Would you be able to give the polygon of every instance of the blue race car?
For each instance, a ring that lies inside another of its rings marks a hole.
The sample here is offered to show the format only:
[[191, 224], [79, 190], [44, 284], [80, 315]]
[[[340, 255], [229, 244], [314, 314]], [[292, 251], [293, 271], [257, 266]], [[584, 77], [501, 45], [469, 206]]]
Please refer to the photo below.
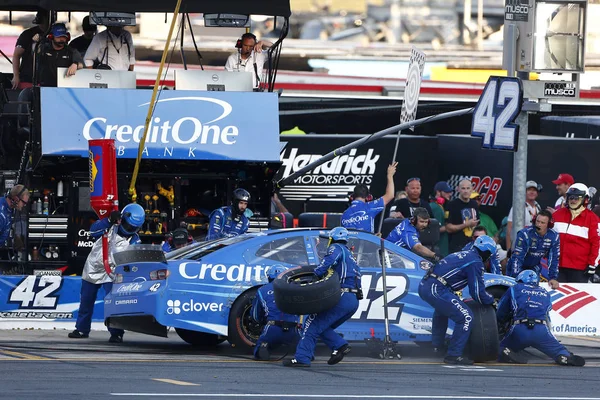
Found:
[[[258, 287], [266, 282], [265, 272], [271, 265], [280, 264], [291, 267], [318, 265], [326, 251], [327, 241], [318, 236], [327, 232], [318, 229], [303, 228], [251, 233], [216, 241], [196, 243], [170, 253], [165, 257], [158, 247], [134, 246], [114, 256], [117, 262], [115, 283], [111, 293], [105, 298], [105, 317], [107, 325], [127, 330], [166, 337], [169, 327], [174, 327], [183, 340], [193, 345], [215, 345], [226, 339], [234, 346], [252, 346], [260, 335], [261, 326], [250, 318], [250, 306]], [[433, 309], [417, 295], [418, 284], [431, 263], [423, 258], [388, 241], [384, 241], [386, 251], [384, 257], [387, 268], [387, 297], [391, 338], [395, 341], [430, 341], [430, 337]], [[362, 340], [373, 335], [378, 338], [384, 338], [383, 289], [381, 271], [381, 239], [373, 234], [359, 231], [350, 231], [349, 245], [361, 268], [364, 299], [360, 301], [359, 308], [351, 319], [337, 329], [350, 341]], [[485, 274], [486, 289], [498, 299], [514, 283], [514, 279], [499, 275]], [[462, 297], [470, 297], [464, 291]]]

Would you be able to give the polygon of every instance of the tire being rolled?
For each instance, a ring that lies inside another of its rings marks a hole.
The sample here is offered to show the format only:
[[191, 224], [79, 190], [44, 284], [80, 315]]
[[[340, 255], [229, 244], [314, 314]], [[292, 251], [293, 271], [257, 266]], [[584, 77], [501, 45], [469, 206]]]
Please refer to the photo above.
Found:
[[467, 345], [467, 352], [472, 359], [476, 362], [494, 361], [498, 359], [499, 345], [499, 338], [495, 308], [491, 305], [483, 305], [474, 301], [468, 301], [464, 303], [471, 309], [473, 316], [473, 320], [469, 339]]
[[330, 269], [324, 277], [318, 278], [314, 273], [314, 267], [307, 266], [289, 269], [278, 276], [273, 282], [275, 303], [280, 310], [288, 314], [303, 315], [319, 313], [328, 310], [334, 306], [339, 302], [341, 295], [341, 290], [339, 277], [337, 273]]

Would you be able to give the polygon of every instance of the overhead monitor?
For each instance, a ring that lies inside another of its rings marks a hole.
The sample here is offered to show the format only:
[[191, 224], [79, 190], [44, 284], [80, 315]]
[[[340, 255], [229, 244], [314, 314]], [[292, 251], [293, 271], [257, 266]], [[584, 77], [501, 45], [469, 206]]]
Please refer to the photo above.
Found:
[[250, 16], [242, 14], [218, 13], [211, 14], [204, 14], [204, 23], [206, 27], [250, 27]]
[[90, 16], [91, 23], [98, 25], [109, 26], [136, 26], [136, 13], [109, 12], [90, 12], [89, 16]]
[[253, 81], [251, 72], [210, 71], [194, 70], [175, 70], [175, 86], [176, 90], [192, 90], [215, 91], [253, 91]]
[[132, 71], [96, 70], [98, 69], [79, 69], [74, 76], [66, 77], [67, 68], [58, 68], [58, 87], [79, 88], [107, 88], [136, 89], [136, 73]]

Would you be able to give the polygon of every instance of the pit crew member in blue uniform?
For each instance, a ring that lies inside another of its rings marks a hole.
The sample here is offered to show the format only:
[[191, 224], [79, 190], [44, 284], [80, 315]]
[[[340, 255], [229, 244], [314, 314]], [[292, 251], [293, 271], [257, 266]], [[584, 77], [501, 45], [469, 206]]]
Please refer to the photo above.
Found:
[[[98, 239], [94, 244], [84, 266], [82, 277], [81, 296], [75, 330], [68, 334], [68, 338], [88, 338], [91, 327], [91, 322], [98, 291], [101, 286], [106, 294], [110, 292], [113, 284], [112, 277], [107, 274], [103, 262], [102, 239]], [[122, 217], [119, 224], [112, 225], [109, 230], [109, 261], [111, 268], [114, 267], [114, 260], [112, 256], [112, 252], [123, 250], [130, 245], [139, 243], [137, 232], [145, 222], [145, 211], [140, 205], [133, 203], [124, 207], [121, 213]], [[124, 331], [120, 329], [108, 328], [111, 335], [109, 342], [114, 343], [122, 343]]]
[[166, 239], [162, 246], [162, 250], [166, 253], [170, 252], [183, 247], [189, 244], [195, 243], [195, 241], [185, 228], [178, 228], [166, 235]]
[[543, 288], [539, 287], [539, 276], [534, 270], [523, 270], [516, 278], [517, 284], [510, 288], [502, 297], [497, 308], [497, 319], [500, 326], [510, 322], [512, 326], [500, 344], [499, 361], [513, 363], [527, 363], [526, 359], [518, 352], [530, 346], [535, 348], [553, 359], [557, 364], [565, 366], [585, 366], [585, 360], [581, 357], [572, 354], [561, 344], [557, 340], [549, 330], [549, 313], [552, 308], [552, 304], [549, 293]]
[[233, 191], [233, 198], [232, 205], [219, 208], [213, 211], [210, 216], [210, 222], [208, 232], [206, 238], [207, 241], [236, 236], [246, 233], [249, 226], [249, 220], [244, 214], [247, 208], [250, 197], [249, 191], [239, 188]]
[[559, 288], [558, 275], [558, 265], [560, 254], [560, 243], [559, 234], [552, 229], [552, 214], [548, 211], [542, 209], [537, 215], [532, 222], [533, 226], [526, 227], [519, 231], [515, 243], [515, 248], [509, 261], [508, 266], [513, 277], [517, 276], [524, 270], [533, 270], [539, 275], [541, 272], [540, 260], [547, 256], [549, 285], [554, 289]]
[[364, 184], [359, 184], [355, 186], [352, 197], [352, 202], [348, 209], [343, 212], [341, 219], [341, 225], [348, 229], [354, 229], [374, 233], [374, 218], [385, 209], [386, 205], [394, 198], [394, 175], [396, 171], [397, 161], [388, 166], [387, 173], [387, 182], [386, 191], [384, 195], [376, 200], [372, 200], [372, 196], [369, 192], [369, 188]]
[[14, 210], [21, 211], [28, 202], [30, 197], [30, 194], [28, 190], [25, 186], [19, 184], [14, 186], [6, 197], [0, 197], [0, 247], [4, 247], [9, 237], [13, 222]]
[[422, 256], [434, 259], [437, 263], [441, 258], [432, 251], [423, 245], [422, 245], [419, 239], [419, 232], [422, 231], [428, 227], [430, 221], [430, 217], [428, 212], [425, 208], [419, 207], [414, 209], [412, 217], [402, 220], [390, 233], [386, 238], [386, 240], [390, 241], [401, 247], [412, 251]]
[[254, 357], [258, 360], [269, 360], [271, 350], [280, 345], [285, 344], [295, 346], [300, 338], [299, 331], [299, 316], [285, 313], [279, 310], [276, 305], [274, 295], [273, 282], [278, 275], [288, 269], [281, 265], [273, 265], [267, 271], [268, 283], [263, 286], [258, 290], [251, 309], [251, 316], [256, 321], [265, 324], [261, 335], [257, 341], [254, 351]]
[[[90, 236], [93, 240], [97, 240], [115, 224], [121, 221], [122, 215], [121, 211], [112, 211], [108, 217], [100, 219], [93, 223], [90, 228]], [[131, 243], [142, 243], [136, 230], [136, 232], [132, 237]]]
[[297, 367], [309, 367], [313, 357], [317, 339], [319, 336], [332, 351], [328, 364], [333, 365], [339, 363], [350, 350], [349, 343], [333, 330], [350, 318], [358, 310], [359, 300], [362, 296], [361, 285], [361, 276], [359, 268], [349, 249], [345, 245], [348, 240], [348, 232], [346, 228], [337, 227], [328, 232], [329, 245], [325, 256], [314, 272], [318, 277], [323, 277], [331, 267], [339, 275], [342, 293], [339, 302], [332, 308], [326, 311], [308, 316], [305, 322], [301, 338], [298, 344], [294, 358], [282, 361], [284, 366]]
[[449, 364], [470, 365], [474, 362], [462, 354], [470, 334], [473, 314], [470, 308], [454, 293], [468, 285], [470, 293], [474, 300], [482, 304], [490, 305], [494, 303], [494, 298], [486, 292], [483, 278], [484, 264], [496, 250], [495, 240], [487, 236], [480, 236], [474, 243], [472, 250], [453, 253], [444, 258], [427, 272], [419, 285], [419, 296], [434, 308], [432, 324], [432, 345], [438, 350], [443, 348], [449, 318], [453, 320], [455, 324], [453, 333], [444, 362]]
[[[502, 275], [502, 270], [500, 262], [499, 257], [498, 251], [495, 251], [490, 258], [489, 261], [490, 273]], [[477, 225], [473, 230], [473, 240], [465, 245], [465, 247], [461, 250], [464, 251], [471, 250], [477, 237], [487, 235], [487, 229], [481, 225]]]

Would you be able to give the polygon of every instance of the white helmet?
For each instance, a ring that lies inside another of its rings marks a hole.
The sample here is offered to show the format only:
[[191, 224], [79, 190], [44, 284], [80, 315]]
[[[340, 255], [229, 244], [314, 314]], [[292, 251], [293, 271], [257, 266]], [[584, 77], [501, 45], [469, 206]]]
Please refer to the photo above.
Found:
[[566, 193], [567, 199], [570, 195], [574, 195], [582, 197], [589, 197], [590, 196], [589, 189], [585, 184], [579, 183], [574, 183], [574, 184], [570, 186]]

